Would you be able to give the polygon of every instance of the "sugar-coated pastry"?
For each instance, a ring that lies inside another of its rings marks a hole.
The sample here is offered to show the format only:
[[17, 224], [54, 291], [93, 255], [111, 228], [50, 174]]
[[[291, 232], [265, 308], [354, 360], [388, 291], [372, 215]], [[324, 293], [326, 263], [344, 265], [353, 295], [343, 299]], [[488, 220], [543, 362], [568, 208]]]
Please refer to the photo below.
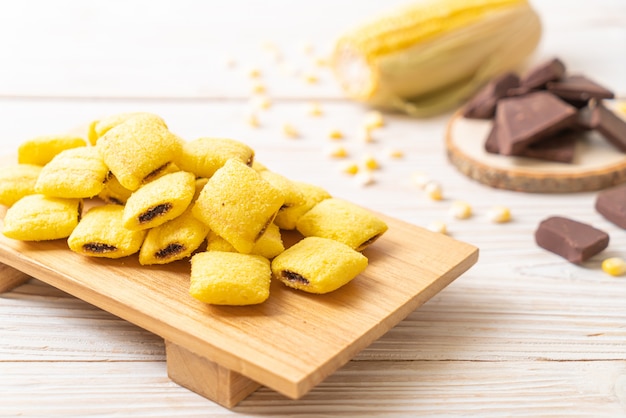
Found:
[[180, 171], [166, 175], [143, 186], [132, 194], [128, 199], [124, 208], [123, 225], [127, 228], [134, 230], [139, 230], [153, 228], [175, 218], [183, 213], [190, 204], [194, 196], [196, 188], [195, 177], [192, 173]]
[[40, 136], [24, 142], [18, 147], [18, 163], [23, 164], [30, 164], [44, 166], [49, 162], [59, 153], [64, 150], [74, 148], [86, 146], [86, 141], [80, 137], [68, 135], [49, 135], [45, 136]]
[[195, 216], [206, 224], [216, 233], [228, 241], [239, 253], [250, 253], [256, 242], [264, 233], [273, 220], [284, 201], [281, 192], [261, 177], [259, 173], [238, 160], [231, 159], [210, 178], [204, 187], [192, 209]]
[[210, 177], [230, 159], [236, 159], [247, 165], [252, 165], [254, 155], [254, 151], [247, 145], [239, 141], [225, 138], [209, 138], [205, 137], [184, 143], [179, 159], [175, 160], [177, 164], [182, 170], [192, 172], [198, 177]]
[[33, 194], [24, 197], [13, 204], [7, 211], [4, 219], [3, 234], [9, 238], [26, 241], [40, 241], [67, 238], [77, 226], [81, 215], [82, 203], [81, 199], [69, 199], [50, 197], [40, 194]]
[[100, 193], [104, 187], [109, 171], [98, 151], [93, 147], [80, 147], [62, 151], [43, 167], [37, 181], [35, 188], [37, 192], [48, 196], [68, 198], [91, 198]]
[[163, 127], [167, 128], [165, 121], [160, 116], [146, 112], [130, 112], [126, 113], [122, 113], [109, 116], [92, 122], [89, 127], [88, 139], [91, 144], [95, 145], [98, 139], [108, 132], [111, 129], [129, 120], [130, 119], [139, 117], [151, 119], [156, 123], [163, 125]]
[[143, 117], [137, 117], [129, 119], [106, 132], [97, 142], [96, 147], [102, 156], [106, 165], [124, 187], [132, 191], [136, 190], [144, 183], [154, 178], [155, 174], [167, 168], [180, 154], [182, 147], [182, 140], [153, 118]]
[[262, 303], [269, 297], [271, 277], [270, 261], [262, 256], [232, 252], [210, 251], [195, 254], [191, 260], [190, 294], [195, 298], [207, 304], [224, 305], [249, 305]]
[[280, 191], [283, 195], [285, 200], [278, 212], [274, 221], [281, 229], [295, 229], [297, 218], [291, 216], [292, 212], [292, 209], [306, 204], [306, 200], [304, 195], [300, 190], [295, 182], [277, 173], [268, 170], [260, 171], [261, 176]]
[[321, 187], [307, 183], [297, 181], [293, 181], [296, 187], [298, 188], [304, 199], [304, 203], [299, 205], [295, 205], [288, 207], [283, 207], [277, 215], [274, 222], [283, 229], [288, 230], [296, 229], [297, 222], [300, 218], [303, 215], [321, 201], [332, 197], [326, 190]]
[[71, 250], [77, 253], [89, 256], [107, 258], [121, 258], [136, 253], [140, 248], [147, 231], [133, 231], [123, 227], [123, 207], [119, 205], [105, 205], [92, 208], [86, 213], [68, 239], [68, 244]]
[[27, 164], [11, 164], [0, 168], [0, 205], [10, 206], [23, 197], [35, 193], [35, 185], [42, 167], [37, 165]]
[[124, 205], [133, 192], [121, 185], [115, 176], [111, 172], [108, 176], [106, 181], [102, 190], [98, 195], [98, 197], [107, 203], [120, 205]]
[[254, 159], [251, 166], [253, 169], [259, 172], [265, 171], [269, 169], [263, 164], [256, 159]]
[[[260, 255], [266, 258], [271, 259], [284, 251], [285, 249], [282, 239], [280, 228], [276, 225], [272, 223], [268, 227], [264, 234], [258, 239], [251, 251], [250, 254]], [[207, 251], [225, 251], [236, 252], [237, 250], [227, 241], [212, 231], [210, 231], [207, 237]]]
[[379, 238], [388, 228], [385, 222], [369, 211], [352, 203], [336, 198], [327, 198], [318, 203], [297, 220], [297, 230], [305, 236], [314, 236], [334, 239], [345, 244], [358, 251], [362, 250]]
[[359, 252], [344, 244], [328, 238], [312, 237], [306, 237], [274, 258], [271, 264], [273, 276], [288, 286], [308, 292], [321, 294], [333, 291], [348, 283], [366, 268], [368, 264], [368, 259]]
[[139, 252], [139, 261], [141, 265], [158, 264], [163, 264], [182, 259], [189, 256], [200, 247], [206, 238], [209, 232], [209, 228], [202, 222], [194, 217], [190, 207], [183, 214], [163, 224], [149, 230]]

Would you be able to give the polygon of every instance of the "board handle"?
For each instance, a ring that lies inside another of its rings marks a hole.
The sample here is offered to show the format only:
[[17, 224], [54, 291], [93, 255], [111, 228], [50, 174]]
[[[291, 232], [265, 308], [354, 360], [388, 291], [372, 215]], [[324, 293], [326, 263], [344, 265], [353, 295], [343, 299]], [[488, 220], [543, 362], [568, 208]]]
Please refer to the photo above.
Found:
[[0, 294], [8, 292], [17, 287], [21, 285], [31, 278], [29, 276], [22, 272], [4, 264], [0, 264]]
[[262, 385], [240, 374], [226, 368], [206, 358], [196, 354], [172, 342], [165, 340], [167, 371], [169, 377], [176, 383], [227, 408], [233, 407]]

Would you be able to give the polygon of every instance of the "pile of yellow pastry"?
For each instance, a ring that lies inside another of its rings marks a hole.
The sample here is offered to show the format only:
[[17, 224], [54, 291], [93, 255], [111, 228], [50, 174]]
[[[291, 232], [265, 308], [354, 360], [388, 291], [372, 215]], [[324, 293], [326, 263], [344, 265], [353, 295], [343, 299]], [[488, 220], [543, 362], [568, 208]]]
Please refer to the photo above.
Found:
[[[39, 137], [24, 143], [18, 148], [18, 163], [0, 168], [0, 204], [7, 206], [2, 232], [8, 238], [27, 241], [66, 239], [71, 250], [87, 256], [119, 258], [138, 253], [140, 264], [163, 264], [191, 257], [190, 295], [206, 303], [228, 305], [259, 304], [268, 298], [272, 276], [291, 287], [314, 293], [328, 293], [342, 286], [366, 269], [368, 261], [360, 252], [387, 231], [387, 225], [372, 213], [346, 201], [335, 198], [320, 187], [291, 180], [255, 162], [253, 149], [239, 141], [221, 138], [201, 138], [187, 142], [171, 132], [162, 118], [154, 114], [140, 112], [114, 115], [91, 123], [87, 141], [80, 137], [64, 136]], [[297, 230], [304, 238], [285, 250], [281, 234], [282, 230]], [[97, 203], [83, 214], [83, 202], [87, 199]]]

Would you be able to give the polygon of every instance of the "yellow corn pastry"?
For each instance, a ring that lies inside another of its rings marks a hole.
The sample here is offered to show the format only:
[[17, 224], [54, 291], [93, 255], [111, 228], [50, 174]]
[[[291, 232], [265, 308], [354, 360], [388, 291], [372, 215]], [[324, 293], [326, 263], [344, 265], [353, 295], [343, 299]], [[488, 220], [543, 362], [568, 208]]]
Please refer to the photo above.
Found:
[[258, 172], [237, 160], [231, 159], [210, 178], [202, 190], [192, 210], [194, 215], [209, 226], [216, 233], [228, 241], [238, 252], [245, 253], [251, 252], [257, 240], [261, 237], [272, 222], [284, 199], [280, 191], [264, 180]]
[[182, 148], [182, 152], [176, 162], [182, 170], [192, 172], [198, 177], [210, 177], [230, 159], [236, 159], [247, 165], [252, 165], [254, 156], [254, 151], [250, 147], [243, 143], [235, 140], [224, 138], [200, 138], [192, 141], [185, 142]]
[[305, 197], [293, 181], [277, 173], [265, 169], [264, 171], [260, 172], [261, 176], [281, 192], [284, 197], [284, 202], [278, 212], [274, 221], [280, 228], [289, 230], [291, 229], [295, 229], [297, 218], [292, 215], [292, 210], [305, 204], [306, 202]]
[[195, 193], [195, 176], [191, 173], [180, 171], [163, 176], [145, 185], [133, 193], [128, 199], [124, 207], [123, 224], [128, 229], [137, 230], [153, 228], [175, 218], [183, 213], [190, 204]]
[[105, 163], [116, 177], [122, 186], [132, 191], [136, 190], [144, 183], [154, 178], [156, 174], [163, 170], [178, 157], [182, 147], [182, 140], [172, 133], [160, 123], [149, 117], [136, 117], [127, 120], [106, 132], [97, 142], [96, 147], [101, 154]]
[[[276, 224], [272, 223], [268, 227], [264, 234], [260, 237], [254, 245], [250, 253], [251, 254], [260, 255], [266, 258], [271, 259], [283, 252], [285, 248], [282, 239], [280, 229]], [[236, 252], [237, 250], [227, 241], [212, 231], [210, 231], [207, 238], [207, 251], [223, 251]]]
[[297, 222], [300, 218], [303, 215], [321, 201], [332, 197], [326, 190], [318, 186], [303, 182], [293, 181], [293, 184], [297, 187], [304, 199], [304, 203], [288, 207], [283, 207], [278, 213], [274, 222], [283, 229], [290, 230], [296, 229]]
[[158, 264], [163, 264], [182, 259], [189, 256], [200, 247], [206, 238], [209, 232], [209, 228], [202, 222], [195, 218], [191, 212], [191, 208], [188, 208], [183, 214], [163, 224], [149, 230], [148, 231], [139, 253], [139, 261], [141, 265]]
[[297, 223], [297, 230], [306, 237], [311, 236], [329, 238], [343, 243], [358, 251], [362, 250], [379, 238], [388, 228], [386, 223], [369, 211], [349, 202], [336, 198], [330, 198], [321, 201], [306, 213], [300, 217]]
[[113, 174], [109, 172], [109, 174], [102, 190], [98, 195], [98, 197], [107, 203], [113, 204], [124, 205], [133, 192], [121, 185], [117, 179]]
[[86, 141], [80, 137], [64, 135], [50, 135], [46, 136], [40, 136], [24, 142], [18, 147], [18, 163], [23, 164], [30, 164], [44, 166], [53, 159], [53, 157], [62, 151], [68, 149], [86, 146]]
[[191, 260], [190, 294], [195, 298], [207, 304], [224, 305], [249, 305], [262, 303], [269, 297], [271, 277], [270, 261], [262, 256], [232, 252], [211, 251], [195, 254]]
[[123, 227], [123, 207], [119, 205], [105, 205], [92, 208], [86, 213], [68, 239], [68, 244], [71, 250], [77, 253], [89, 256], [107, 258], [121, 258], [136, 253], [140, 248], [147, 231], [133, 231]]
[[41, 170], [41, 166], [29, 164], [13, 164], [0, 168], [0, 205], [10, 206], [23, 197], [35, 193], [35, 186], [38, 177]]
[[273, 276], [288, 286], [311, 293], [323, 294], [336, 290], [352, 280], [367, 267], [368, 261], [361, 253], [342, 243], [328, 238], [312, 237], [306, 237], [289, 248], [272, 260], [271, 267]]
[[81, 215], [82, 203], [81, 199], [69, 199], [50, 197], [40, 194], [33, 194], [24, 197], [16, 202], [7, 211], [4, 219], [3, 234], [9, 238], [26, 241], [40, 241], [67, 238], [78, 224]]
[[70, 198], [91, 198], [101, 192], [107, 179], [109, 171], [98, 151], [92, 147], [80, 147], [62, 151], [43, 167], [37, 181], [35, 188], [37, 192], [48, 196]]
[[92, 145], [96, 144], [97, 140], [113, 128], [129, 120], [137, 117], [141, 117], [153, 120], [156, 123], [160, 124], [165, 128], [167, 128], [165, 121], [157, 115], [146, 112], [130, 112], [126, 113], [122, 113], [109, 116], [92, 122], [89, 127], [88, 137], [89, 141]]

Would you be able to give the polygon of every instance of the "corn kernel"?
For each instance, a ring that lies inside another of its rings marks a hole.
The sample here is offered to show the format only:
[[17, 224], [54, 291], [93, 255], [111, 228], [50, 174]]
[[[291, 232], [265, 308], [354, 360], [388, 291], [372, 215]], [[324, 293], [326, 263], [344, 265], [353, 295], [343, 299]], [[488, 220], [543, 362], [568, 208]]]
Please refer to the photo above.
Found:
[[359, 171], [359, 165], [353, 162], [346, 162], [346, 163], [342, 165], [341, 170], [343, 172], [346, 174], [352, 175], [356, 175]]
[[315, 64], [320, 67], [325, 67], [329, 65], [329, 61], [327, 58], [319, 57], [315, 59]]
[[299, 137], [299, 133], [295, 128], [294, 126], [288, 123], [284, 123], [282, 126], [282, 130], [284, 135], [290, 138], [295, 138]]
[[472, 215], [472, 209], [470, 205], [466, 202], [462, 201], [454, 201], [449, 209], [449, 213], [454, 217], [458, 219], [469, 219]]
[[425, 227], [430, 231], [439, 233], [443, 234], [447, 234], [447, 226], [444, 222], [440, 221], [432, 221]]
[[509, 208], [504, 206], [494, 206], [488, 211], [487, 215], [489, 220], [496, 223], [505, 223], [511, 221], [511, 213]]
[[343, 158], [347, 157], [348, 153], [346, 149], [342, 146], [337, 146], [332, 148], [328, 151], [328, 155], [331, 157], [336, 158]]
[[373, 130], [371, 129], [376, 129], [384, 126], [385, 124], [383, 116], [381, 112], [377, 111], [370, 111], [365, 115], [364, 126], [368, 129]]
[[368, 155], [363, 158], [362, 165], [368, 170], [376, 170], [380, 168], [380, 166], [378, 162], [373, 156], [369, 155]]
[[266, 86], [262, 83], [258, 82], [260, 83], [254, 83], [252, 86], [252, 92], [258, 94], [267, 92], [266, 91]]
[[334, 129], [330, 131], [328, 135], [329, 138], [335, 140], [343, 139], [344, 137], [343, 133], [339, 130], [338, 129]]
[[261, 71], [257, 68], [250, 68], [248, 72], [248, 76], [251, 78], [259, 78], [261, 75]]
[[372, 137], [371, 130], [365, 127], [360, 127], [357, 136], [362, 142], [366, 143], [370, 143], [374, 142], [374, 138]]
[[323, 113], [321, 106], [316, 102], [311, 102], [309, 106], [308, 114], [312, 116], [321, 116]]
[[246, 119], [247, 124], [252, 127], [256, 127], [255, 128], [260, 126], [260, 122], [256, 114], [252, 113], [249, 113]]
[[373, 173], [369, 171], [364, 171], [366, 172], [360, 172], [355, 175], [355, 181], [361, 186], [368, 186], [375, 183], [376, 181], [375, 177]]
[[424, 189], [425, 187], [431, 180], [430, 176], [429, 176], [425, 173], [421, 171], [414, 171], [416, 172], [412, 173], [411, 178], [412, 182], [421, 189]]
[[386, 155], [391, 158], [397, 159], [405, 157], [403, 151], [398, 149], [389, 148], [385, 150]]
[[254, 109], [269, 109], [272, 105], [272, 101], [266, 96], [261, 95], [259, 96], [255, 96], [251, 98], [249, 102], [250, 106]]
[[443, 199], [443, 195], [442, 188], [440, 184], [434, 181], [430, 181], [425, 184], [424, 189], [425, 194], [431, 199], [433, 200], [437, 200], [438, 201]]
[[602, 263], [602, 270], [606, 273], [613, 276], [620, 276], [626, 273], [626, 262], [622, 258], [618, 257], [613, 257], [605, 259]]
[[307, 83], [312, 84], [318, 83], [319, 79], [315, 74], [310, 73], [304, 75], [304, 79]]

